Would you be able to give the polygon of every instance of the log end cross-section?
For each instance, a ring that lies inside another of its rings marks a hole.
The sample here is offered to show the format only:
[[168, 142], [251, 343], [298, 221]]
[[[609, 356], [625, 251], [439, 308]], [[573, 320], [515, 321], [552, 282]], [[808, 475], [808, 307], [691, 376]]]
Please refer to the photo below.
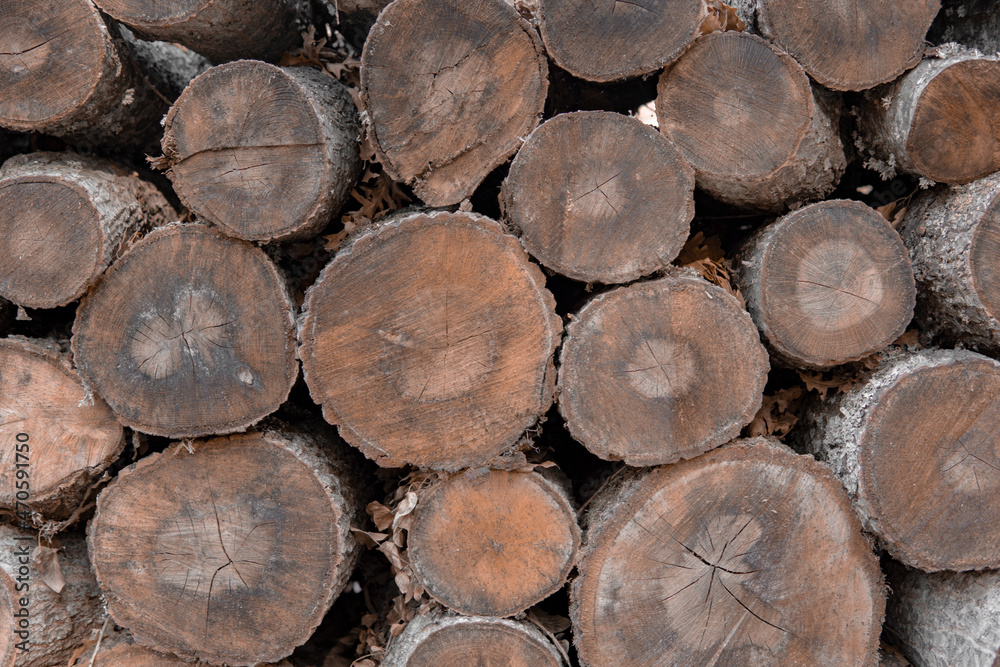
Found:
[[323, 407], [325, 419], [339, 427], [342, 437], [384, 466], [408, 464], [454, 470], [487, 460], [509, 449], [551, 404], [554, 384], [553, 352], [560, 339], [561, 324], [539, 268], [531, 263], [515, 237], [505, 234], [497, 222], [475, 214], [423, 213], [393, 219], [363, 236], [333, 260], [307, 294], [301, 329], [303, 371], [313, 399]]

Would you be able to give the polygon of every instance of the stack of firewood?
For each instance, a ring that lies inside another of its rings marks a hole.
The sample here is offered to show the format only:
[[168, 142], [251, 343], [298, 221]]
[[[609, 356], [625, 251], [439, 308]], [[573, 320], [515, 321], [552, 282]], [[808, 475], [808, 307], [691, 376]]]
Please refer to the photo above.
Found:
[[215, 664], [338, 667], [490, 665], [993, 665], [1000, 650], [1000, 411], [1000, 27], [993, 0], [927, 0], [807, 3], [770, 0], [340, 0], [0, 0], [0, 583], [0, 666]]

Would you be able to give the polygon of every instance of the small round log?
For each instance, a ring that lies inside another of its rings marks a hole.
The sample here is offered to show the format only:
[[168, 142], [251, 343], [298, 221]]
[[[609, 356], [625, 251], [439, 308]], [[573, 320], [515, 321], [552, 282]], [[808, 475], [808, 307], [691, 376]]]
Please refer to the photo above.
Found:
[[300, 333], [304, 376], [313, 399], [322, 406], [325, 419], [339, 427], [342, 437], [380, 465], [392, 467], [408, 464], [451, 471], [480, 464], [514, 446], [551, 404], [555, 374], [553, 353], [560, 340], [561, 324], [539, 268], [531, 263], [515, 237], [503, 233], [499, 223], [477, 214], [436, 212], [397, 217], [358, 238], [349, 249], [338, 254], [307, 293]]
[[625, 283], [665, 267], [678, 255], [687, 238], [694, 213], [694, 173], [669, 139], [634, 118], [610, 112], [577, 112], [555, 116], [535, 130], [518, 152], [500, 194], [506, 219], [518, 230], [525, 249], [547, 267], [575, 279], [588, 282]]
[[486, 617], [468, 617], [443, 614], [415, 617], [394, 641], [382, 663], [382, 667], [416, 667], [422, 665], [433, 665], [437, 667], [464, 667], [470, 665], [481, 667], [565, 667], [564, 662], [555, 646], [539, 629], [527, 622]]
[[892, 0], [872, 0], [862, 3], [831, 2], [803, 3], [797, 0], [757, 0], [756, 25], [761, 34], [792, 55], [819, 84], [834, 90], [862, 90], [891, 81], [918, 63], [925, 47], [924, 38], [941, 4], [941, 0], [919, 0], [903, 3]]
[[362, 54], [361, 93], [367, 110], [372, 140], [379, 159], [390, 175], [413, 186], [414, 191], [429, 207], [456, 204], [470, 196], [485, 176], [512, 156], [537, 125], [545, 103], [547, 87], [547, 63], [538, 33], [504, 0], [396, 0], [386, 7], [371, 30]]
[[154, 231], [134, 246], [112, 266], [95, 288], [82, 300], [74, 322], [72, 343], [75, 363], [85, 381], [101, 395], [123, 423], [137, 431], [170, 437], [189, 437], [242, 430], [274, 411], [285, 401], [298, 374], [291, 300], [278, 270], [263, 252], [247, 242], [232, 239], [205, 225], [172, 225]]
[[12, 302], [30, 308], [51, 308], [68, 304], [84, 295], [107, 269], [135, 240], [154, 227], [176, 219], [177, 213], [154, 186], [139, 179], [137, 174], [106, 160], [67, 153], [43, 152], [14, 156], [0, 168], [0, 288], [0, 294]]
[[967, 185], [932, 189], [918, 193], [907, 209], [900, 227], [900, 236], [909, 249], [918, 290], [915, 319], [922, 329], [946, 344], [959, 343], [987, 351], [1000, 351], [1000, 275], [995, 268], [1000, 257], [1000, 172]]
[[[40, 541], [36, 533], [0, 524], [0, 650], [0, 663], [6, 667], [49, 667], [68, 664], [70, 655], [89, 638], [92, 630], [99, 628], [105, 615], [99, 590], [87, 557], [86, 542], [82, 534], [62, 533], [55, 544], [57, 564], [40, 569], [33, 555]], [[46, 582], [59, 586], [54, 574], [58, 570], [62, 578], [62, 587], [57, 593]]]
[[994, 568], [1000, 566], [1000, 439], [995, 427], [1000, 414], [1000, 362], [970, 351], [928, 350], [912, 353], [897, 352], [888, 356], [877, 370], [849, 391], [828, 399], [801, 418], [798, 445], [828, 463], [848, 490], [865, 527], [897, 560], [928, 571]]
[[806, 206], [763, 228], [747, 242], [736, 261], [736, 279], [751, 314], [773, 357], [792, 367], [826, 368], [865, 357], [889, 345], [902, 333], [912, 318], [916, 289], [908, 253], [899, 236], [879, 213], [862, 203], [844, 200], [832, 200]]
[[886, 634], [894, 640], [917, 667], [993, 667], [1000, 658], [1000, 574], [992, 571], [959, 573], [951, 572], [928, 573], [894, 564], [886, 572], [892, 593], [887, 603], [886, 616]]
[[775, 441], [760, 438], [738, 441], [689, 461], [648, 470], [629, 471], [599, 493], [586, 516], [587, 533], [578, 576], [572, 585], [570, 611], [580, 663], [587, 667], [614, 665], [875, 665], [884, 605], [883, 584], [878, 562], [862, 532], [842, 487], [825, 466], [806, 456], [798, 456]]
[[360, 549], [349, 528], [359, 520], [363, 500], [355, 487], [357, 471], [327, 442], [311, 431], [282, 429], [195, 442], [144, 458], [124, 471], [100, 494], [88, 537], [92, 563], [111, 616], [147, 648], [217, 664], [246, 665], [279, 661], [310, 637], [348, 580]]
[[658, 85], [656, 109], [660, 130], [670, 137], [696, 171], [697, 185], [717, 199], [737, 206], [778, 213], [801, 201], [825, 197], [834, 188], [847, 163], [839, 136], [839, 100], [835, 95], [814, 93], [801, 66], [788, 55], [759, 37], [732, 31], [699, 37], [692, 48], [662, 74]]
[[[125, 42], [116, 25], [108, 23], [89, 0], [67, 0], [42, 13], [34, 0], [9, 0], [0, 7], [0, 25], [4, 26], [0, 39], [0, 125], [23, 132], [42, 132], [75, 141], [132, 145], [145, 143], [159, 132], [159, 122], [169, 104], [160, 98], [164, 91], [156, 91], [157, 78], [143, 71], [134, 52]], [[157, 66], [165, 70], [186, 67], [193, 59], [175, 46], [166, 46]]]
[[449, 608], [467, 615], [507, 617], [523, 611], [561, 588], [575, 563], [580, 537], [575, 514], [566, 489], [543, 474], [492, 470], [479, 474], [472, 470], [447, 477], [419, 495], [407, 542], [407, 555], [420, 582], [431, 596]]
[[591, 81], [609, 82], [652, 72], [674, 61], [694, 41], [707, 14], [705, 2], [700, 0], [546, 0], [538, 2], [537, 22], [548, 53], [555, 63], [575, 76]]
[[317, 234], [344, 203], [360, 172], [357, 112], [346, 87], [333, 78], [309, 67], [280, 68], [258, 61], [238, 61], [213, 68], [194, 79], [167, 114], [162, 145], [168, 173], [182, 202], [200, 218], [222, 227], [230, 235], [252, 241], [286, 240]]
[[732, 295], [691, 273], [680, 274], [616, 289], [593, 299], [578, 313], [568, 328], [560, 359], [559, 406], [571, 435], [595, 455], [608, 460], [622, 460], [633, 466], [656, 465], [693, 457], [735, 438], [759, 409], [769, 367], [767, 354], [751, 318]]
[[306, 0], [178, 0], [164, 3], [158, 0], [95, 0], [95, 4], [105, 13], [129, 27], [137, 34], [147, 39], [177, 43], [196, 51], [216, 63], [243, 58], [259, 58], [265, 60], [277, 60], [286, 51], [301, 45], [300, 31], [311, 16], [310, 3]]
[[[9, 514], [38, 512], [44, 519], [66, 520], [84, 501], [88, 489], [121, 453], [125, 445], [123, 428], [103, 400], [86, 390], [67, 358], [36, 341], [19, 338], [0, 339], [0, 440], [4, 465], [0, 470], [0, 507]], [[19, 497], [18, 490], [28, 490], [27, 497]]]
[[868, 92], [859, 110], [859, 130], [869, 162], [890, 176], [894, 169], [939, 182], [958, 184], [970, 182], [1000, 169], [1000, 109], [995, 102], [1000, 96], [1000, 55], [985, 56], [977, 51], [953, 46], [938, 48], [937, 57], [928, 58], [898, 80]]

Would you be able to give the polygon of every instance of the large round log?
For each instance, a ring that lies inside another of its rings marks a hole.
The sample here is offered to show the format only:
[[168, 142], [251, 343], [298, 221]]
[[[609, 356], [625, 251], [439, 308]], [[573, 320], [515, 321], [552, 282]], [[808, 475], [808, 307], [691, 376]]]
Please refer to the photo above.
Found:
[[123, 428], [103, 400], [86, 390], [67, 358], [38, 341], [16, 338], [0, 339], [0, 442], [4, 448], [0, 457], [5, 463], [0, 470], [0, 507], [6, 513], [27, 516], [37, 513], [46, 519], [65, 520], [84, 502], [89, 488], [121, 453], [125, 445]]
[[814, 92], [804, 71], [792, 57], [755, 35], [728, 31], [701, 37], [680, 59], [664, 71], [658, 84], [656, 110], [661, 131], [668, 135], [695, 169], [698, 186], [719, 200], [745, 208], [781, 212], [803, 201], [822, 198], [832, 191], [847, 164], [839, 134], [839, 99], [834, 94]]
[[813, 368], [825, 368], [866, 357], [888, 345], [901, 335], [912, 318], [916, 290], [909, 255], [899, 236], [879, 213], [862, 203], [844, 200], [832, 200], [806, 206], [763, 228], [747, 242], [737, 259], [735, 275], [750, 312], [772, 354], [786, 365]]
[[341, 207], [360, 172], [357, 111], [346, 88], [336, 80], [310, 67], [281, 68], [258, 61], [240, 61], [213, 68], [193, 80], [166, 116], [162, 161], [181, 201], [202, 220], [214, 223], [231, 235], [253, 241], [283, 240], [317, 234]]
[[918, 193], [908, 207], [900, 227], [900, 234], [910, 253], [918, 291], [915, 318], [920, 327], [946, 344], [959, 343], [988, 351], [1000, 351], [1000, 275], [995, 269], [1000, 253], [1000, 172], [967, 185], [936, 188]]
[[[7, 0], [0, 8], [0, 80], [0, 125], [20, 131], [43, 132], [76, 141], [86, 140], [92, 143], [141, 144], [150, 139], [159, 131], [159, 122], [169, 104], [160, 97], [167, 92], [158, 90], [161, 80], [152, 72], [143, 70], [135, 51], [125, 43], [116, 25], [107, 22], [90, 0], [66, 0], [41, 13], [34, 0]], [[186, 54], [176, 47], [164, 46], [155, 66], [163, 71], [180, 69], [190, 74], [193, 54]]]
[[390, 175], [413, 186], [415, 192], [429, 207], [456, 204], [470, 196], [486, 175], [513, 155], [537, 124], [543, 109], [547, 90], [547, 64], [537, 32], [504, 0], [397, 0], [386, 7], [371, 30], [362, 55], [361, 88], [376, 154]]
[[181, 44], [217, 63], [243, 58], [260, 58], [266, 60], [277, 60], [284, 52], [301, 44], [300, 31], [311, 16], [310, 3], [306, 0], [179, 0], [167, 3], [156, 0], [95, 0], [95, 4], [103, 11], [145, 38]]
[[68, 664], [69, 658], [90, 636], [92, 630], [99, 628], [104, 615], [101, 596], [87, 557], [86, 543], [82, 534], [64, 533], [52, 545], [58, 549], [53, 561], [51, 547], [46, 547], [48, 556], [42, 558], [42, 568], [34, 554], [41, 541], [36, 533], [0, 524], [0, 665], [19, 667], [49, 667]]
[[228, 237], [204, 225], [168, 225], [149, 234], [120, 258], [81, 303], [73, 326], [73, 358], [84, 380], [102, 396], [124, 424], [142, 432], [171, 437], [189, 437], [242, 430], [274, 411], [285, 401], [298, 373], [291, 299], [276, 267], [258, 247]]
[[537, 22], [548, 53], [555, 63], [575, 76], [591, 81], [606, 82], [653, 72], [675, 60], [696, 38], [707, 13], [703, 0], [546, 0], [538, 2]]
[[513, 162], [501, 194], [505, 217], [518, 231], [524, 247], [544, 265], [567, 276], [587, 282], [624, 283], [664, 268], [677, 256], [687, 238], [694, 213], [694, 174], [680, 153], [666, 137], [636, 119], [610, 112], [578, 112], [559, 115], [544, 123], [530, 135]]
[[926, 350], [914, 353], [889, 354], [880, 367], [850, 391], [834, 396], [801, 418], [797, 444], [828, 463], [847, 488], [864, 525], [893, 556], [903, 562], [928, 571], [1000, 568], [1000, 436], [995, 427], [1000, 411], [1000, 362], [970, 351]]
[[655, 465], [697, 456], [736, 437], [759, 409], [769, 367], [767, 353], [749, 316], [733, 296], [693, 274], [683, 273], [653, 281], [622, 287], [595, 298], [580, 311], [569, 326], [560, 359], [559, 408], [573, 437], [599, 457], [636, 466]]
[[578, 576], [572, 585], [570, 609], [578, 655], [584, 666], [629, 665], [875, 665], [884, 605], [883, 585], [877, 562], [841, 486], [825, 467], [806, 456], [797, 456], [774, 440], [741, 440], [692, 460], [665, 467], [627, 472], [596, 496], [586, 517], [587, 533]]
[[887, 570], [887, 578], [892, 592], [887, 603], [886, 616], [886, 634], [893, 639], [916, 667], [993, 667], [1000, 658], [1000, 574], [994, 571], [957, 573], [953, 572], [928, 573], [893, 563]]
[[894, 170], [910, 173], [943, 183], [968, 183], [1000, 169], [1000, 109], [995, 102], [1000, 96], [1000, 55], [984, 56], [980, 52], [953, 46], [939, 47], [937, 57], [928, 58], [898, 80], [868, 92], [859, 110], [859, 129], [868, 160], [887, 174]]
[[834, 90], [862, 90], [891, 81], [918, 63], [925, 47], [924, 38], [941, 4], [941, 0], [919, 0], [903, 3], [892, 0], [870, 0], [862, 3], [844, 0], [832, 2], [804, 3], [794, 0], [757, 0], [756, 24], [759, 31], [778, 46], [791, 54], [819, 84]]
[[407, 540], [407, 555], [420, 582], [431, 596], [449, 608], [467, 615], [507, 617], [519, 613], [562, 588], [575, 561], [580, 539], [576, 518], [568, 493], [560, 484], [537, 472], [511, 472], [492, 470], [480, 475], [470, 471], [449, 476], [419, 494]]
[[176, 219], [177, 213], [154, 186], [138, 178], [136, 173], [106, 160], [67, 153], [42, 152], [15, 156], [0, 167], [0, 282], [0, 295], [19, 305], [32, 308], [50, 308], [68, 304], [84, 295], [119, 256], [149, 229]]
[[554, 376], [553, 352], [560, 340], [561, 324], [539, 268], [531, 263], [515, 237], [503, 233], [498, 223], [477, 214], [436, 212], [395, 217], [361, 236], [346, 250], [338, 254], [307, 293], [300, 333], [304, 376], [314, 400], [346, 440], [382, 466], [412, 465], [453, 470], [480, 464], [514, 446], [552, 403]]
[[360, 549], [349, 528], [359, 521], [363, 501], [357, 487], [357, 470], [312, 428], [293, 431], [285, 429], [198, 441], [144, 458], [124, 471], [99, 495], [96, 514], [89, 527], [90, 556], [109, 611], [118, 624], [130, 630], [139, 643], [156, 650], [218, 664], [249, 665], [280, 660], [310, 637], [348, 580]]
[[437, 667], [463, 667], [471, 664], [480, 667], [564, 667], [565, 663], [553, 643], [537, 628], [527, 622], [486, 617], [471, 617], [436, 614], [415, 617], [394, 641], [381, 664], [385, 667], [418, 667], [424, 665], [433, 665]]

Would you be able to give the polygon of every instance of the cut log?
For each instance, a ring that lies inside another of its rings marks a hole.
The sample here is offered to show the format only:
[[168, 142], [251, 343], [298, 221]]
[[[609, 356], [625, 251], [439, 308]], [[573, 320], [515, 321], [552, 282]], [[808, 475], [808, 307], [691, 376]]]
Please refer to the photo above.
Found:
[[147, 39], [177, 43], [196, 51], [216, 63], [243, 58], [259, 58], [265, 60], [277, 60], [284, 52], [302, 44], [300, 33], [311, 16], [309, 0], [182, 0], [166, 3], [155, 0], [95, 0], [95, 4], [105, 13], [129, 27], [137, 34]]
[[285, 429], [197, 441], [145, 458], [123, 471], [98, 497], [97, 512], [88, 529], [92, 563], [112, 617], [146, 647], [218, 664], [249, 665], [280, 660], [309, 638], [348, 580], [360, 549], [349, 528], [359, 520], [363, 499], [356, 487], [357, 471], [331, 441], [311, 427], [294, 431]]
[[485, 617], [466, 617], [443, 614], [415, 617], [393, 642], [382, 663], [382, 667], [416, 667], [422, 665], [433, 665], [437, 667], [464, 667], [471, 664], [480, 667], [564, 667], [565, 663], [553, 643], [535, 626], [523, 621]]
[[886, 571], [892, 591], [886, 610], [886, 634], [895, 640], [914, 664], [920, 667], [993, 667], [1000, 658], [1000, 572], [957, 573], [953, 572], [928, 573], [893, 564]]
[[819, 84], [834, 90], [861, 90], [891, 81], [919, 62], [925, 46], [924, 38], [941, 4], [941, 0], [919, 0], [903, 3], [892, 0], [873, 0], [863, 3], [841, 1], [803, 4], [797, 0], [757, 0], [756, 25], [761, 34], [792, 55]]
[[900, 227], [901, 238], [909, 248], [918, 290], [918, 299], [914, 318], [921, 328], [947, 344], [959, 343], [988, 351], [1000, 351], [1000, 276], [995, 268], [1000, 254], [1000, 172], [967, 185], [933, 189], [918, 193], [909, 206]]
[[[68, 664], [70, 656], [89, 637], [92, 630], [100, 627], [104, 615], [100, 593], [87, 557], [86, 543], [82, 534], [64, 533], [51, 545], [58, 548], [56, 565], [49, 563], [40, 569], [33, 555], [40, 542], [36, 533], [0, 524], [0, 650], [0, 663], [6, 667], [49, 667]], [[57, 594], [47, 583], [58, 588], [56, 571], [62, 574], [63, 586]]]
[[834, 396], [801, 418], [797, 445], [827, 462], [846, 486], [866, 529], [877, 537], [881, 545], [900, 561], [928, 571], [978, 569], [1000, 567], [1000, 436], [995, 427], [1000, 408], [1000, 362], [969, 351], [927, 350], [914, 353], [890, 353], [876, 371], [848, 392]]
[[93, 291], [82, 300], [73, 327], [73, 359], [86, 383], [101, 395], [123, 423], [137, 431], [171, 437], [188, 437], [241, 430], [276, 410], [284, 402], [298, 374], [292, 304], [278, 270], [261, 250], [244, 241], [234, 240], [205, 225], [170, 225], [148, 234], [111, 267]]
[[137, 174], [106, 160], [67, 153], [32, 153], [11, 158], [0, 169], [0, 292], [8, 300], [29, 308], [51, 308], [71, 303], [90, 289], [109, 266], [138, 238], [150, 229], [176, 219], [178, 214], [154, 186], [139, 179]]
[[561, 588], [575, 563], [581, 537], [567, 491], [559, 484], [538, 472], [511, 472], [492, 470], [484, 473], [469, 471], [447, 477], [419, 495], [412, 525], [408, 533], [407, 554], [421, 584], [431, 596], [449, 608], [467, 615], [507, 617], [523, 611]]
[[937, 48], [937, 57], [928, 58], [898, 80], [868, 92], [859, 110], [859, 132], [870, 163], [889, 177], [897, 170], [945, 183], [967, 183], [1000, 169], [1000, 109], [995, 102], [1000, 96], [1000, 56], [985, 57], [980, 52], [953, 46]]
[[761, 229], [743, 248], [736, 262], [736, 279], [751, 315], [774, 358], [792, 367], [825, 368], [866, 357], [888, 345], [903, 333], [913, 314], [916, 288], [908, 253], [898, 234], [879, 213], [862, 203], [844, 200], [832, 200], [806, 206]]
[[930, 43], [938, 45], [953, 42], [991, 54], [1000, 52], [1000, 16], [994, 0], [942, 0], [941, 7], [926, 37]]
[[555, 63], [575, 76], [591, 81], [606, 82], [653, 72], [674, 61], [696, 38], [707, 13], [704, 0], [540, 0], [536, 17], [546, 49]]
[[731, 294], [686, 271], [662, 279], [619, 288], [596, 297], [579, 312], [567, 329], [567, 338], [560, 357], [559, 408], [573, 437], [595, 454], [606, 460], [623, 460], [631, 466], [657, 465], [697, 456], [734, 438], [751, 419], [760, 407], [769, 366], [767, 354], [751, 318]]
[[570, 610], [580, 663], [592, 667], [611, 665], [875, 665], [884, 605], [884, 593], [878, 564], [838, 481], [811, 457], [797, 456], [777, 442], [758, 438], [736, 442], [690, 461], [644, 471], [629, 471], [597, 495], [586, 518], [586, 544], [572, 589]]
[[551, 406], [554, 381], [553, 353], [560, 340], [561, 324], [540, 270], [532, 264], [514, 236], [504, 234], [498, 223], [477, 214], [437, 212], [399, 216], [362, 235], [332, 261], [306, 295], [300, 334], [304, 376], [314, 401], [321, 405], [326, 420], [339, 426], [341, 435], [380, 465], [392, 467], [408, 464], [453, 471], [480, 464], [516, 445], [525, 431]]
[[0, 455], [0, 507], [10, 515], [22, 510], [29, 515], [36, 512], [46, 519], [66, 520], [83, 502], [89, 487], [121, 453], [125, 445], [123, 428], [105, 403], [86, 389], [66, 358], [38, 342], [20, 338], [0, 339], [0, 442], [4, 443]]
[[182, 202], [201, 219], [219, 225], [231, 236], [256, 241], [285, 240], [318, 234], [345, 201], [360, 172], [357, 111], [345, 85], [311, 67], [280, 68], [258, 61], [240, 61], [216, 67], [195, 78], [166, 115], [162, 165], [169, 167], [168, 173]]
[[[164, 93], [155, 89], [157, 78], [142, 71], [133, 52], [127, 45], [115, 25], [107, 23], [90, 0], [67, 0], [51, 11], [39, 13], [39, 6], [32, 0], [9, 0], [0, 7], [0, 23], [4, 28], [0, 43], [0, 124], [16, 130], [48, 133], [75, 141], [86, 140], [92, 143], [141, 144], [155, 136], [168, 105], [160, 96]], [[163, 47], [170, 57], [159, 60], [159, 70], [171, 70], [179, 67], [189, 73], [194, 54], [185, 54], [176, 46]]]
[[789, 56], [757, 36], [738, 32], [723, 32], [704, 36], [659, 78], [656, 109], [660, 130], [669, 136], [695, 169], [698, 186], [719, 200], [737, 206], [779, 213], [802, 201], [821, 198], [833, 190], [847, 164], [839, 134], [839, 97], [828, 93], [814, 92], [802, 67]]
[[396, 0], [386, 7], [370, 33], [362, 55], [361, 91], [371, 125], [370, 130], [376, 153], [390, 175], [413, 186], [415, 193], [429, 206], [455, 205], [470, 196], [486, 175], [513, 155], [537, 124], [545, 102], [547, 87], [547, 64], [539, 38], [532, 27], [504, 0]]
[[[81, 666], [94, 667], [190, 667], [192, 663], [177, 657], [165, 654], [133, 644], [122, 642], [110, 647], [102, 646], [92, 664], [88, 663], [90, 653], [84, 653], [76, 664]], [[291, 663], [282, 661], [274, 667], [292, 667]]]
[[665, 267], [676, 257], [686, 241], [694, 213], [694, 173], [669, 139], [636, 119], [610, 112], [577, 112], [553, 117], [533, 132], [518, 153], [502, 188], [501, 201], [506, 219], [516, 228], [527, 251], [548, 267], [567, 276], [587, 282], [616, 283], [627, 282]]

